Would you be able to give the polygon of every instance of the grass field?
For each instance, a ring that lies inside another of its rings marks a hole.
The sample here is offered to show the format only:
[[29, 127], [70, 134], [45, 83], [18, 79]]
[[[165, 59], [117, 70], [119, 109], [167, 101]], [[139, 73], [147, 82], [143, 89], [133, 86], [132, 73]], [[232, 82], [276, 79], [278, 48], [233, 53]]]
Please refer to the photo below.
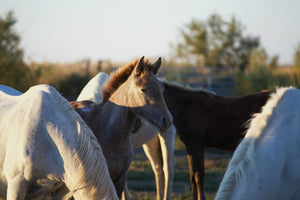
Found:
[[[156, 200], [156, 191], [155, 180], [153, 172], [150, 163], [144, 153], [142, 147], [135, 149], [135, 158], [130, 167], [128, 174], [128, 186], [133, 200]], [[213, 149], [208, 149], [205, 153], [206, 157], [205, 162], [205, 186], [206, 196], [208, 200], [214, 199], [217, 190], [220, 182], [225, 172], [230, 159], [232, 154], [215, 150]], [[172, 198], [174, 200], [192, 200], [192, 195], [191, 188], [189, 179], [188, 164], [186, 156], [186, 152], [183, 145], [176, 136], [175, 149], [175, 160], [175, 169]]]

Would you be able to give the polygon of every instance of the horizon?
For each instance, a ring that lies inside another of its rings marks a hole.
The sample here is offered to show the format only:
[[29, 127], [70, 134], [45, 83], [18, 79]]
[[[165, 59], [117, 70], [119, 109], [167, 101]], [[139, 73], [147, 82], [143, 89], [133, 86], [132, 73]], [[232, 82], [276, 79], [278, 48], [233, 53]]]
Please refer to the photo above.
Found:
[[125, 62], [143, 55], [152, 58], [160, 56], [167, 60], [171, 52], [170, 43], [176, 43], [179, 36], [179, 29], [194, 19], [205, 21], [211, 14], [218, 13], [225, 21], [234, 15], [245, 26], [244, 35], [259, 36], [261, 46], [265, 48], [268, 54], [269, 58], [277, 54], [279, 58], [279, 65], [288, 65], [293, 64], [293, 56], [296, 47], [300, 42], [300, 27], [297, 19], [300, 19], [300, 1], [292, 0], [288, 1], [282, 0], [265, 0], [261, 1], [257, 0], [242, 2], [235, 0], [229, 0], [225, 2], [221, 0], [202, 1], [192, 0], [183, 1], [177, 0], [149, 1], [127, 0], [129, 1], [111, 0], [98, 1], [94, 0], [82, 1], [77, 0], [71, 1], [62, 1], [56, 0], [45, 2], [34, 0], [23, 1], [19, 0], [1, 1], [0, 16], [4, 17], [7, 12], [12, 10], [18, 22], [14, 27], [21, 38], [20, 46], [24, 51], [24, 61], [32, 62], [70, 63], [88, 59], [95, 63], [99, 60], [109, 60], [115, 62]]

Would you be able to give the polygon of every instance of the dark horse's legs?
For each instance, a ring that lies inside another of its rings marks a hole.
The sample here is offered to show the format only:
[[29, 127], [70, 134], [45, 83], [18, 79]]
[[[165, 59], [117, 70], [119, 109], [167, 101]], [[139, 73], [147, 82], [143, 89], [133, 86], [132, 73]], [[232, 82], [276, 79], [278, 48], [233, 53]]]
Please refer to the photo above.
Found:
[[192, 185], [193, 200], [205, 200], [204, 185], [204, 175], [205, 177], [204, 168], [204, 146], [198, 143], [194, 142], [190, 142], [187, 146], [186, 144], [188, 163], [189, 161], [189, 169], [191, 185]]

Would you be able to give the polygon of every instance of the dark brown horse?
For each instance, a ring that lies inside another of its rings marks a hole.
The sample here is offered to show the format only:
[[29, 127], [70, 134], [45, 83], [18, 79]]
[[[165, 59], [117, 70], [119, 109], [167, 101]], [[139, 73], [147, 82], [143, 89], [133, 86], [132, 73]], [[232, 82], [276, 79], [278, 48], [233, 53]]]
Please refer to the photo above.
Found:
[[191, 90], [180, 86], [164, 83], [164, 97], [170, 112], [173, 116], [173, 122], [179, 134], [180, 138], [184, 143], [186, 147], [189, 165], [190, 179], [192, 185], [193, 199], [201, 200], [205, 199], [204, 188], [204, 151], [205, 147], [210, 147], [233, 152], [242, 139], [246, 130], [245, 123], [251, 118], [254, 113], [260, 112], [261, 108], [267, 101], [272, 91], [270, 91], [233, 98], [224, 97], [200, 90]]
[[161, 61], [160, 57], [153, 65], [142, 57], [141, 59], [133, 62], [122, 68], [112, 75], [102, 92], [104, 100], [99, 104], [87, 101], [77, 102], [72, 102], [71, 104], [81, 116], [95, 134], [101, 146], [108, 165], [110, 175], [115, 186], [119, 197], [120, 197], [124, 187], [128, 168], [133, 158], [133, 149], [129, 135], [138, 116], [146, 119], [157, 128], [162, 131], [168, 130], [172, 123], [172, 117], [168, 110], [163, 97], [163, 88], [162, 84], [155, 75], [158, 71], [161, 65]]

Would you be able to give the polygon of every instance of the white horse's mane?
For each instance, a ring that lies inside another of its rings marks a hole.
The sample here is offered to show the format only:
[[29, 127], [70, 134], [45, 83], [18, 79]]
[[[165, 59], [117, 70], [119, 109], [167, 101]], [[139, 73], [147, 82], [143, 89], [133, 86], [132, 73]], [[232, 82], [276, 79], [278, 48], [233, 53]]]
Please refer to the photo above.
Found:
[[[70, 172], [73, 174], [67, 177], [72, 178], [71, 182], [74, 182], [73, 187], [64, 199], [68, 199], [78, 190], [86, 187], [91, 187], [91, 192], [91, 194], [95, 193], [97, 187], [98, 189], [98, 193], [93, 195], [100, 197], [105, 198], [104, 194], [111, 194], [111, 197], [113, 197], [115, 192], [110, 188], [114, 187], [112, 182], [110, 178], [105, 180], [105, 177], [110, 177], [108, 169], [105, 158], [103, 154], [102, 149], [94, 135], [83, 120], [72, 107], [67, 100], [62, 97], [57, 90], [52, 87], [48, 85], [39, 85], [30, 88], [28, 92], [32, 92], [32, 90], [38, 90], [39, 93], [43, 92], [50, 93], [53, 98], [60, 104], [64, 112], [72, 121], [77, 122], [78, 138], [77, 136], [76, 147], [69, 150], [73, 158], [73, 159], [70, 161], [74, 163], [67, 166], [72, 169], [65, 172]], [[60, 153], [62, 153], [66, 150], [69, 151], [64, 147], [62, 147], [64, 151]], [[96, 187], [94, 188], [90, 186]]]
[[277, 89], [276, 93], [273, 93], [270, 98], [267, 102], [263, 107], [261, 113], [254, 114], [249, 124], [249, 128], [244, 138], [235, 151], [233, 156], [228, 166], [228, 168], [223, 178], [223, 180], [218, 191], [219, 196], [217, 196], [219, 200], [223, 199], [227, 200], [235, 183], [239, 181], [242, 185], [244, 177], [243, 173], [248, 166], [253, 164], [255, 157], [256, 153], [255, 149], [256, 143], [256, 139], [260, 136], [267, 124], [269, 119], [271, 116], [275, 107], [277, 106], [282, 98], [286, 92], [289, 88], [281, 88]]

